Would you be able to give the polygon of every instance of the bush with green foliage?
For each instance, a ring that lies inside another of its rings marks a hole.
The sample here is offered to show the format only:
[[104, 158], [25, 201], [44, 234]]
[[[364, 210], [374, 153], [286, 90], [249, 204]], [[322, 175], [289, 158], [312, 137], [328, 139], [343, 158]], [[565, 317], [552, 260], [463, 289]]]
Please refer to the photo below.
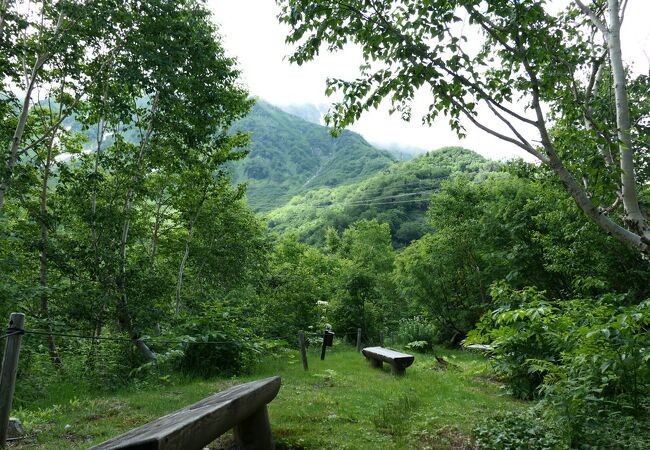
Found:
[[646, 400], [650, 394], [650, 300], [636, 305], [622, 306], [623, 297], [605, 296], [594, 299], [581, 299], [562, 301], [550, 301], [541, 293], [531, 289], [515, 291], [500, 283], [492, 288], [492, 296], [500, 307], [485, 315], [467, 341], [473, 343], [489, 343], [495, 348], [492, 352], [494, 368], [517, 396], [528, 398], [541, 395], [554, 412], [573, 444], [588, 440], [593, 430], [616, 417], [635, 416], [647, 421], [650, 413]]
[[269, 257], [268, 271], [265, 275], [257, 310], [250, 311], [258, 324], [256, 328], [260, 330], [264, 336], [283, 339], [296, 346], [298, 331], [323, 330], [326, 322], [326, 314], [331, 307], [328, 303], [332, 300], [336, 286], [335, 282], [339, 269], [339, 260], [305, 244], [299, 243], [290, 235], [278, 241]]
[[479, 448], [494, 450], [557, 450], [570, 448], [567, 441], [563, 438], [561, 431], [553, 427], [542, 417], [531, 410], [523, 412], [517, 412], [496, 416], [485, 420], [474, 429], [475, 442]]
[[183, 372], [200, 376], [225, 375], [235, 375], [249, 372], [257, 362], [263, 348], [262, 342], [254, 336], [251, 329], [241, 327], [242, 318], [222, 306], [220, 302], [206, 302], [203, 306], [201, 312], [184, 318], [174, 329], [178, 339], [187, 343], [180, 345], [183, 351], [182, 356], [178, 360], [178, 369]]
[[557, 361], [566, 347], [566, 336], [569, 330], [570, 323], [556, 320], [557, 307], [547, 300], [543, 294], [530, 287], [519, 291], [510, 289], [505, 283], [496, 283], [491, 290], [492, 298], [500, 307], [484, 315], [476, 328], [469, 333], [466, 343], [482, 343], [491, 345], [494, 349], [491, 353], [493, 367], [515, 396], [527, 399], [533, 398], [539, 394], [538, 389], [544, 379], [545, 373], [531, 368], [530, 361]]
[[[401, 320], [398, 325], [397, 338], [399, 343], [405, 345], [413, 350], [426, 351], [430, 351], [433, 347], [433, 345], [439, 343], [439, 336], [437, 327], [432, 323], [427, 321], [421, 317], [413, 317], [415, 318]], [[424, 343], [425, 345], [420, 344], [414, 345], [416, 343]]]

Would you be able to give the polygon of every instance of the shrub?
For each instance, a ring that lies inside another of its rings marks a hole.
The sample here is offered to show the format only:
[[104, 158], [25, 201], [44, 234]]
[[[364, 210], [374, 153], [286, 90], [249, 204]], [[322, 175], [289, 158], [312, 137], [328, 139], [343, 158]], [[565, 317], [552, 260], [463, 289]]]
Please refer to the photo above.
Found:
[[435, 343], [439, 343], [438, 331], [435, 325], [421, 318], [417, 317], [412, 319], [405, 319], [399, 322], [398, 336], [398, 340], [400, 344], [406, 345], [417, 342], [426, 342], [425, 347], [418, 343], [417, 350], [424, 351], [430, 351]]
[[264, 344], [257, 340], [250, 329], [243, 328], [238, 325], [241, 321], [217, 303], [206, 303], [200, 313], [182, 321], [176, 329], [181, 335], [176, 338], [187, 342], [183, 347], [183, 356], [179, 359], [180, 370], [186, 372], [203, 376], [219, 375], [234, 375], [249, 372], [258, 360]]
[[492, 354], [492, 366], [516, 397], [530, 399], [538, 394], [538, 389], [544, 378], [545, 370], [531, 370], [530, 361], [545, 361], [550, 363], [556, 361], [561, 353], [566, 347], [565, 337], [568, 330], [567, 322], [556, 320], [557, 307], [546, 299], [543, 293], [538, 292], [531, 288], [519, 291], [512, 291], [504, 285], [495, 285], [492, 290], [492, 295], [496, 303], [503, 306], [483, 316], [476, 329], [469, 333], [466, 343], [487, 343], [494, 347]]
[[650, 450], [650, 421], [647, 416], [643, 418], [627, 416], [616, 413], [611, 413], [609, 415], [590, 420], [583, 426], [580, 435], [573, 437], [574, 447], [582, 449], [615, 449], [638, 450]]
[[518, 450], [522, 449], [535, 450], [548, 450], [569, 449], [568, 444], [560, 432], [531, 410], [523, 412], [511, 413], [486, 419], [474, 429], [475, 441], [479, 448], [495, 450]]
[[[626, 417], [635, 416], [641, 422], [649, 419], [650, 407], [650, 355], [650, 300], [635, 306], [618, 308], [604, 305], [593, 309], [599, 312], [592, 315], [581, 327], [572, 329], [571, 346], [561, 356], [557, 363], [531, 361], [531, 368], [546, 372], [545, 380], [540, 390], [545, 396], [545, 402], [554, 406], [568, 427], [574, 443], [590, 442], [599, 434], [593, 430], [610, 428], [609, 422], [619, 423], [618, 429], [626, 423]], [[605, 442], [594, 440], [598, 446], [609, 447]], [[603, 439], [612, 435], [608, 433], [600, 433]]]
[[405, 347], [409, 350], [425, 353], [424, 352], [430, 351], [432, 347], [430, 343], [426, 341], [413, 341], [405, 345]]
[[594, 437], [593, 429], [607, 428], [606, 424], [618, 417], [635, 416], [643, 420], [648, 418], [648, 404], [644, 401], [650, 394], [650, 300], [631, 306], [618, 306], [622, 299], [610, 295], [595, 299], [581, 299], [558, 302], [547, 301], [543, 293], [532, 290], [514, 291], [501, 284], [493, 287], [493, 297], [503, 305], [493, 312], [485, 315], [467, 340], [492, 344], [493, 366], [515, 394], [522, 397], [541, 395], [544, 403], [551, 406], [560, 424], [564, 426], [573, 446], [592, 440], [596, 446], [609, 447]]

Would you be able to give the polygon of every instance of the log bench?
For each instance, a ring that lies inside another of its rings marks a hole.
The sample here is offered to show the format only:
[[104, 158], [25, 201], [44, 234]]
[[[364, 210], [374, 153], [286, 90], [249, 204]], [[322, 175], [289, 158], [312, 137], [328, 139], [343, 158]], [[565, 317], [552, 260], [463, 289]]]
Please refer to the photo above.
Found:
[[91, 450], [124, 449], [151, 450], [200, 450], [233, 427], [237, 449], [263, 450], [274, 449], [267, 409], [266, 405], [274, 399], [279, 391], [281, 382], [280, 377], [273, 377], [239, 385], [218, 393], [187, 407], [172, 413], [92, 448]]
[[414, 361], [414, 356], [382, 347], [367, 347], [362, 350], [362, 353], [370, 363], [372, 367], [381, 368], [384, 362], [385, 362], [391, 365], [393, 374], [398, 375], [404, 375], [406, 368], [412, 365]]

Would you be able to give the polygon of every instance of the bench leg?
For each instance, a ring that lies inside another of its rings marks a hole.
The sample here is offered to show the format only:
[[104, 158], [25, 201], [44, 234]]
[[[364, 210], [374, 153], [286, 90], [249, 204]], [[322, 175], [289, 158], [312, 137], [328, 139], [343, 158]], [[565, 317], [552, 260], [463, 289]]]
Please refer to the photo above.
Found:
[[405, 373], [405, 369], [396, 364], [394, 365], [392, 365], [392, 373], [397, 376], [403, 376]]
[[234, 435], [237, 449], [252, 450], [273, 450], [275, 449], [272, 437], [270, 422], [266, 405], [265, 405], [245, 420], [239, 423], [234, 429]]
[[372, 368], [382, 368], [383, 366], [383, 362], [380, 360], [372, 358], [369, 359]]

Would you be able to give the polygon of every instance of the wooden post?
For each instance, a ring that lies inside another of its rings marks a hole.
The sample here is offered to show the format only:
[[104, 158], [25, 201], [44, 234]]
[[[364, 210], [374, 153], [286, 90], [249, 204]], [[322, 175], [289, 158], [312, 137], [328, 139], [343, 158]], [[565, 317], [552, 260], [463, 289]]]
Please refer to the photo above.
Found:
[[[0, 377], [0, 447], [5, 447], [8, 434], [8, 429], [17, 373], [21, 341], [23, 332], [7, 337], [4, 355]], [[25, 315], [21, 313], [12, 313], [10, 317], [8, 334], [13, 331], [24, 330]]]
[[299, 343], [301, 354], [303, 367], [306, 372], [308, 369], [308, 363], [306, 349], [305, 345], [305, 341], [304, 330], [303, 332], [302, 330], [298, 332]]
[[322, 348], [321, 355], [321, 360], [322, 362], [325, 358], [326, 350], [326, 338], [327, 330], [325, 330], [323, 334]]
[[383, 347], [384, 347], [384, 332], [382, 331], [380, 331], [379, 338], [380, 342], [380, 346]]
[[361, 350], [361, 341], [362, 329], [360, 328], [358, 328], [357, 333], [357, 344], [356, 342], [357, 351], [360, 352]]

